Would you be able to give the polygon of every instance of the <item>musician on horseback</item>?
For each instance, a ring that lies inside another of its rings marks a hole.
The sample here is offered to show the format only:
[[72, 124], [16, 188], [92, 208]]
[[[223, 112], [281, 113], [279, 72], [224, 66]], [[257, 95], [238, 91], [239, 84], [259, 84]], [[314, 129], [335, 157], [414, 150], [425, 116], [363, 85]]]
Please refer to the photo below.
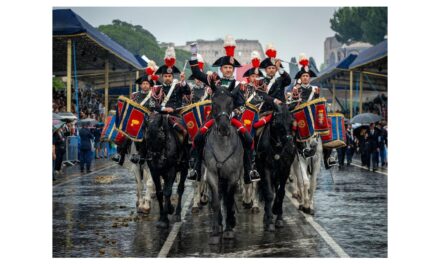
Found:
[[[301, 67], [300, 71], [294, 76], [297, 81], [296, 85], [292, 89], [292, 96], [294, 100], [298, 102], [297, 105], [299, 105], [302, 103], [307, 102], [320, 97], [320, 88], [317, 86], [312, 86], [310, 83], [310, 79], [317, 76], [309, 67], [309, 62], [305, 55], [301, 54], [299, 58], [299, 63]], [[337, 163], [331, 155], [332, 149], [328, 148], [323, 148], [324, 160], [325, 168], [328, 169]], [[296, 142], [299, 150], [304, 150], [304, 143]], [[305, 153], [307, 156], [308, 151], [305, 149]], [[312, 151], [311, 156], [313, 156]]]
[[[235, 67], [241, 67], [240, 63], [234, 58], [234, 51], [236, 44], [232, 36], [227, 35], [225, 39], [224, 47], [227, 55], [216, 60], [213, 65], [215, 67], [219, 67], [223, 77], [219, 77], [215, 72], [209, 75], [202, 72], [198, 67], [197, 52], [197, 44], [192, 44], [191, 49], [192, 55], [190, 63], [192, 73], [196, 79], [198, 79], [210, 87], [215, 94], [216, 88], [224, 87], [232, 94], [234, 103], [234, 108], [240, 107], [239, 91], [240, 85], [235, 79], [233, 75]], [[241, 122], [234, 118], [232, 118], [230, 123], [237, 128], [244, 150], [244, 178], [245, 182], [250, 182], [253, 180], [259, 180], [259, 175], [252, 163], [252, 156], [253, 140], [250, 134]], [[195, 178], [200, 179], [201, 175], [201, 165], [206, 133], [210, 127], [214, 124], [214, 119], [210, 119], [194, 138], [194, 146], [197, 152], [197, 155], [195, 165], [195, 169], [191, 171], [189, 178]]]
[[[284, 70], [280, 59], [275, 58], [277, 52], [273, 44], [267, 44], [265, 53], [268, 57], [261, 62], [260, 68], [264, 68], [266, 75], [263, 81], [265, 89], [263, 91], [259, 91], [259, 95], [262, 96], [265, 102], [261, 107], [260, 113], [262, 113], [273, 110], [275, 104], [280, 105], [285, 102], [284, 89], [287, 86], [291, 83], [291, 78], [289, 74]], [[274, 78], [277, 72], [279, 73], [280, 77]]]
[[[189, 103], [195, 103], [200, 102], [205, 100], [209, 100], [211, 99], [212, 89], [201, 81], [194, 77], [194, 75], [191, 75], [188, 79], [188, 80], [192, 80], [194, 81], [194, 85], [191, 89], [192, 91], [190, 101]], [[198, 65], [201, 72], [202, 71], [203, 71], [204, 66], [204, 62], [203, 57], [199, 54], [197, 54]]]

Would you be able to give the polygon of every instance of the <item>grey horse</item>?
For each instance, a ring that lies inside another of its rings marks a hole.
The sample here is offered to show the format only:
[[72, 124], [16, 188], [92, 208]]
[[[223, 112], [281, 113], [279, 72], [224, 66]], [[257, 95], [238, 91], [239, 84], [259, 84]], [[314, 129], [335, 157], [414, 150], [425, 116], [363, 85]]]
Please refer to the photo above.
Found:
[[220, 202], [223, 198], [223, 204], [226, 211], [226, 226], [223, 235], [223, 239], [234, 239], [234, 229], [236, 223], [234, 207], [235, 202], [234, 197], [239, 180], [243, 175], [243, 147], [237, 131], [231, 124], [231, 117], [233, 109], [233, 99], [230, 92], [226, 89], [218, 87], [212, 97], [212, 110], [211, 114], [215, 120], [215, 124], [207, 134], [205, 149], [203, 154], [204, 162], [202, 169], [202, 174], [210, 189], [211, 193], [211, 205], [214, 213], [211, 220], [212, 226], [212, 232], [209, 241], [210, 244], [218, 244], [220, 241], [220, 236], [223, 226], [223, 216]]

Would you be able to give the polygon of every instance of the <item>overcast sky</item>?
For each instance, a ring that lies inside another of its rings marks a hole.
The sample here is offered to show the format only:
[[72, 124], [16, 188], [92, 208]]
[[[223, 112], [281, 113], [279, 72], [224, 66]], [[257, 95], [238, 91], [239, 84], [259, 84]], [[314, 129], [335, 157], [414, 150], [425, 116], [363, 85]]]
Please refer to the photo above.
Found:
[[277, 49], [279, 58], [289, 61], [292, 56], [296, 57], [303, 52], [308, 56], [314, 57], [318, 67], [324, 60], [324, 41], [326, 37], [333, 36], [334, 32], [330, 28], [329, 21], [337, 7], [331, 7], [213, 7], [92, 7], [76, 7], [71, 9], [95, 27], [105, 24], [110, 24], [112, 20], [117, 19], [141, 26], [149, 31], [161, 42], [173, 42], [177, 45], [183, 45], [187, 41], [198, 39], [213, 40], [231, 34], [237, 39], [252, 39], [259, 40], [264, 50], [267, 43], [272, 42]]

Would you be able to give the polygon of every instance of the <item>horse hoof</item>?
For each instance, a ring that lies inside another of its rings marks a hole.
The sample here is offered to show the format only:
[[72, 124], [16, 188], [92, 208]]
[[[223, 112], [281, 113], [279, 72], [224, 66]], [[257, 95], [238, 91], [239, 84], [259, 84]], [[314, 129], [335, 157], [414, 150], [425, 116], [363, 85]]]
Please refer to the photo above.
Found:
[[157, 228], [165, 229], [169, 227], [169, 223], [167, 222], [161, 221], [157, 221], [155, 225], [156, 225]]
[[256, 214], [258, 214], [260, 212], [259, 207], [252, 207], [251, 209], [251, 213]]
[[136, 208], [138, 208], [140, 204], [140, 202], [138, 200], [136, 203]]
[[278, 228], [283, 228], [284, 226], [284, 224], [283, 220], [276, 220], [275, 227]]
[[211, 236], [209, 239], [208, 243], [211, 245], [216, 245], [220, 243], [220, 237], [218, 236]]
[[311, 213], [311, 209], [310, 208], [306, 208], [304, 206], [302, 211], [307, 214], [310, 214]]
[[137, 212], [143, 214], [149, 214], [150, 212], [150, 208], [138, 207]]
[[250, 203], [246, 203], [244, 200], [242, 203], [243, 208], [246, 209], [251, 209], [253, 204], [252, 200]]
[[314, 209], [310, 209], [310, 210], [309, 214], [313, 216], [315, 215], [315, 213]]
[[274, 224], [270, 223], [272, 224], [266, 225], [265, 226], [264, 230], [270, 232], [275, 232], [275, 228]]
[[229, 231], [225, 231], [223, 235], [223, 238], [226, 239], [234, 239], [235, 236], [233, 231], [231, 230], [227, 230]]
[[175, 215], [175, 222], [181, 222], [181, 215]]
[[199, 207], [192, 207], [192, 213], [194, 214], [198, 214], [200, 211]]
[[298, 210], [303, 211], [304, 209], [303, 205], [299, 205], [299, 206]]

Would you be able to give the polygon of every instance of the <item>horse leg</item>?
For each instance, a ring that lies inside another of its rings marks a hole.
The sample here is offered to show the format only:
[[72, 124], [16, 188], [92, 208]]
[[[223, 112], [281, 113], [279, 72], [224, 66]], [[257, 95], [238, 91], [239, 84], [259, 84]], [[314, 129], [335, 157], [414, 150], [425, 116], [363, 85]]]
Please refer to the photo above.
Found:
[[303, 204], [302, 211], [306, 213], [308, 213], [310, 209], [310, 195], [309, 197], [310, 189], [310, 182], [309, 175], [307, 171], [307, 159], [303, 159], [299, 161], [300, 171], [300, 178], [302, 179], [303, 185], [303, 189], [301, 195], [303, 200]]
[[294, 163], [293, 161], [290, 167], [290, 175], [293, 181], [292, 184], [293, 189], [292, 196], [294, 198], [298, 200], [299, 202], [300, 198], [300, 192], [299, 188], [300, 188], [298, 181], [298, 177], [295, 171]]
[[211, 202], [211, 206], [213, 210], [213, 214], [211, 218], [211, 225], [212, 231], [209, 240], [209, 244], [219, 244], [220, 240], [220, 231], [219, 218], [222, 218], [220, 209], [219, 192], [218, 180], [216, 175], [210, 175], [207, 180], [208, 180], [208, 185], [211, 191], [212, 197]]
[[144, 179], [146, 179], [146, 190], [147, 188], [146, 195], [146, 199], [147, 201], [151, 201], [151, 198], [155, 198], [156, 197], [155, 188], [152, 178], [150, 170], [147, 164], [145, 164], [144, 167]]
[[200, 209], [201, 188], [201, 183], [200, 181], [196, 181], [193, 183], [194, 189], [194, 195], [193, 200], [192, 213], [199, 213]]
[[179, 183], [177, 191], [178, 195], [178, 201], [176, 209], [175, 218], [176, 222], [180, 222], [181, 220], [181, 207], [182, 199], [185, 187], [185, 182], [187, 177], [188, 171], [187, 163], [185, 163], [182, 167], [180, 172], [180, 176]]
[[293, 163], [294, 169], [298, 184], [298, 187], [299, 199], [297, 199], [299, 203], [299, 210], [302, 210], [304, 205], [304, 197], [305, 199], [304, 190], [305, 190], [304, 185], [304, 181], [302, 176], [302, 172], [300, 163], [302, 159], [298, 154], [297, 158], [294, 159]]
[[258, 182], [253, 182], [252, 185], [252, 204], [253, 204], [251, 209], [251, 213], [259, 213], [260, 208], [260, 204], [258, 194]]
[[253, 183], [248, 183], [250, 184], [244, 184], [243, 191], [243, 198], [242, 202], [243, 206], [245, 209], [249, 209], [252, 208], [252, 195]]
[[272, 186], [271, 173], [266, 167], [264, 170], [264, 175], [262, 179], [261, 180], [263, 195], [265, 204], [264, 205], [264, 230], [266, 231], [273, 232], [275, 231], [275, 227], [273, 223], [273, 216], [272, 211], [271, 209], [274, 197], [273, 192]]
[[141, 181], [140, 183], [142, 190], [142, 199], [140, 204], [138, 208], [138, 212], [146, 214], [150, 212], [151, 206], [151, 198], [149, 197], [148, 188], [145, 188], [147, 180], [147, 177], [151, 177], [148, 167], [145, 163], [144, 164], [139, 166], [140, 173], [141, 177]]
[[136, 203], [136, 207], [138, 212], [141, 213], [147, 213], [149, 212], [142, 210], [140, 206], [142, 205], [142, 197], [144, 186], [142, 180], [141, 170], [140, 170], [138, 165], [130, 162], [129, 170], [134, 173], [136, 182], [136, 198], [137, 196]]
[[276, 228], [280, 228], [284, 227], [284, 222], [282, 218], [283, 212], [283, 207], [282, 207], [285, 194], [285, 189], [288, 177], [288, 173], [285, 173], [281, 178], [278, 190], [277, 191], [273, 209], [275, 209], [274, 212], [277, 216], [276, 220], [275, 225]]
[[[170, 215], [174, 213], [174, 207], [171, 202], [172, 188], [176, 176], [176, 172], [175, 167], [171, 168], [170, 168], [166, 174], [166, 176], [164, 186], [164, 203], [165, 201], [164, 207], [166, 214], [167, 215]], [[168, 220], [168, 216], [167, 216], [167, 220]]]
[[321, 163], [322, 155], [321, 156], [322, 150], [322, 143], [319, 143], [318, 147], [317, 154], [313, 160], [313, 171], [311, 176], [310, 185], [310, 209], [309, 213], [310, 215], [314, 215], [315, 214], [314, 203], [314, 194], [316, 190], [317, 182], [317, 177], [320, 171], [321, 167]]
[[158, 201], [159, 207], [160, 217], [158, 221], [156, 222], [156, 226], [159, 228], [168, 228], [169, 225], [166, 213], [164, 210], [163, 201], [163, 193], [161, 183], [160, 176], [161, 175], [156, 172], [152, 172], [152, 176], [156, 189], [156, 197]]
[[226, 188], [225, 197], [224, 197], [226, 212], [227, 210], [226, 223], [226, 227], [224, 235], [225, 240], [226, 239], [233, 239], [234, 237], [234, 232], [233, 230], [236, 225], [235, 213], [234, 206], [235, 201], [234, 197], [237, 186], [237, 184], [231, 183], [230, 182]]

